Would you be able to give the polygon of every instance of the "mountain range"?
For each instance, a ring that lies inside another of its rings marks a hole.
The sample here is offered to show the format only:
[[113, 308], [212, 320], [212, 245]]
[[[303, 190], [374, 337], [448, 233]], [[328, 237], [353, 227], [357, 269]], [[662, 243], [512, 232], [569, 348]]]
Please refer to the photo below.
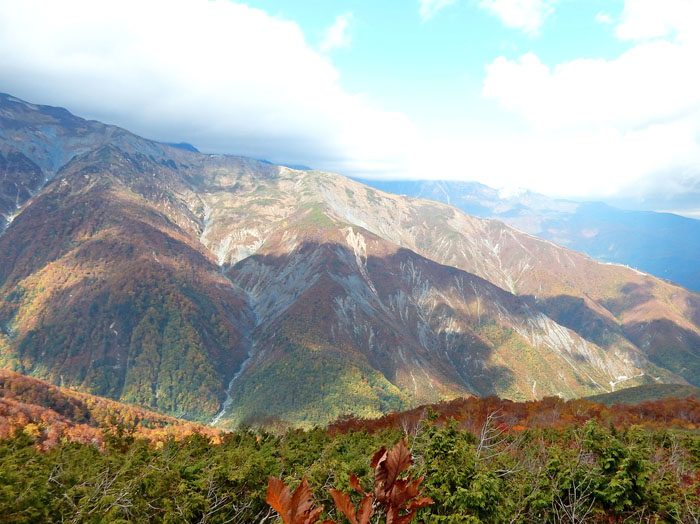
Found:
[[599, 261], [625, 265], [677, 283], [689, 289], [700, 291], [700, 221], [670, 213], [619, 209], [601, 202], [577, 202], [552, 198], [529, 191], [503, 192], [476, 182], [446, 181], [411, 181], [357, 180], [384, 191], [447, 203], [477, 217], [498, 219], [522, 231], [584, 253]]
[[346, 413], [368, 416], [470, 394], [526, 400], [555, 394], [569, 399], [652, 382], [700, 385], [700, 294], [632, 268], [598, 262], [585, 255], [521, 231], [498, 220], [476, 218], [446, 203], [388, 193], [336, 174], [279, 166], [243, 157], [205, 154], [144, 139], [123, 129], [74, 116], [64, 109], [32, 104], [0, 94], [0, 212], [4, 221], [0, 242], [0, 367], [173, 415], [230, 428], [242, 422], [277, 420], [304, 426], [331, 421]]

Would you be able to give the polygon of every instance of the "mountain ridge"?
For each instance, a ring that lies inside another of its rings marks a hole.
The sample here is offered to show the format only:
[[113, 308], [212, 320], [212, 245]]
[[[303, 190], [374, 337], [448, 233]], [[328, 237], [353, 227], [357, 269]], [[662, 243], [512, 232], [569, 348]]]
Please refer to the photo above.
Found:
[[687, 288], [700, 291], [700, 250], [691, 239], [700, 239], [700, 220], [663, 212], [625, 210], [600, 202], [578, 202], [552, 198], [528, 191], [508, 195], [478, 182], [461, 182], [445, 180], [389, 181], [358, 179], [361, 183], [393, 193], [445, 202], [477, 217], [498, 219], [522, 231], [584, 253], [599, 261], [622, 264], [680, 284]]

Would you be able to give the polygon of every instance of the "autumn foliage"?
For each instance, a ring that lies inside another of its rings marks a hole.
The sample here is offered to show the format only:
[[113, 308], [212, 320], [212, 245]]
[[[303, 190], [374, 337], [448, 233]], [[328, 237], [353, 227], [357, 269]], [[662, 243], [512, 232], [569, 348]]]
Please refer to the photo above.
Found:
[[608, 407], [588, 401], [547, 398], [537, 402], [517, 403], [492, 398], [456, 400], [370, 420], [344, 418], [331, 427], [275, 433], [247, 428], [226, 433], [4, 371], [0, 373], [0, 520], [8, 522], [209, 522], [283, 522], [289, 524], [408, 524], [419, 520], [431, 524], [520, 524], [573, 522], [607, 524], [614, 522], [696, 522], [700, 515], [700, 406], [696, 399], [669, 399], [630, 406]]
[[[407, 524], [412, 521], [417, 510], [433, 503], [431, 498], [422, 496], [421, 484], [424, 477], [413, 479], [412, 474], [405, 478], [398, 477], [411, 466], [413, 461], [405, 440], [400, 440], [389, 452], [384, 446], [374, 454], [370, 465], [374, 470], [374, 491], [365, 491], [362, 487], [359, 479], [354, 473], [350, 472], [350, 487], [363, 497], [356, 509], [349, 494], [333, 488], [329, 490], [338, 511], [344, 515], [351, 524], [369, 524], [371, 518], [377, 510], [385, 515], [387, 524]], [[269, 481], [266, 500], [279, 514], [285, 524], [314, 524], [323, 512], [324, 506], [314, 507], [313, 495], [305, 476], [293, 495], [281, 479], [271, 477]], [[322, 524], [336, 524], [340, 521], [324, 520]]]
[[306, 477], [303, 478], [300, 485], [292, 494], [283, 481], [277, 478], [270, 477], [267, 490], [266, 501], [269, 505], [277, 511], [285, 524], [314, 524], [319, 518], [324, 509], [323, 506], [319, 507], [314, 507], [313, 495], [307, 481]]
[[562, 428], [581, 425], [590, 419], [618, 426], [640, 425], [652, 429], [675, 428], [693, 430], [700, 427], [700, 400], [691, 397], [683, 399], [673, 398], [644, 402], [634, 405], [619, 404], [608, 406], [583, 399], [565, 400], [555, 397], [547, 397], [539, 401], [517, 402], [495, 397], [468, 397], [418, 407], [407, 411], [390, 413], [375, 419], [364, 419], [353, 417], [342, 417], [327, 427], [331, 434], [364, 430], [373, 432], [391, 428], [416, 428], [429, 412], [439, 424], [455, 421], [464, 429], [476, 432], [482, 427], [489, 413], [499, 412], [498, 424], [505, 431], [517, 432], [526, 429], [549, 428]]
[[203, 434], [215, 441], [220, 441], [219, 430], [145, 410], [96, 396], [77, 392], [7, 370], [0, 370], [0, 439], [10, 437], [17, 432], [22, 432], [34, 439], [36, 447], [45, 450], [55, 447], [63, 440], [93, 445], [103, 449], [105, 432], [127, 431], [131, 438], [146, 440], [153, 443], [163, 441], [168, 438], [183, 438], [194, 433]]

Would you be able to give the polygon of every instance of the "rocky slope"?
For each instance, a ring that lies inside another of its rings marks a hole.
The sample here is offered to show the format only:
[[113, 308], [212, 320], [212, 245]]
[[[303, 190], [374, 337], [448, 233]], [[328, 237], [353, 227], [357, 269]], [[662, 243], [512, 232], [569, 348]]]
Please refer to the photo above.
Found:
[[477, 217], [498, 219], [520, 230], [584, 253], [599, 261], [623, 264], [675, 282], [689, 289], [700, 291], [700, 221], [668, 213], [624, 210], [598, 202], [575, 202], [551, 198], [528, 191], [511, 194], [503, 194], [497, 190], [476, 182], [442, 181], [359, 181], [385, 191], [447, 203]]
[[[82, 120], [60, 110], [0, 97], [3, 119], [0, 150], [6, 158], [22, 154], [35, 167], [12, 171], [0, 165], [0, 176], [15, 177], [27, 192], [12, 204], [22, 207], [0, 239], [0, 363], [5, 367], [168, 413], [228, 426], [273, 417], [305, 425], [328, 421], [346, 412], [366, 416], [470, 393], [528, 400], [554, 394], [568, 398], [651, 382], [698, 382], [700, 375], [700, 296], [625, 267], [597, 263], [583, 255], [530, 236], [495, 221], [477, 219], [445, 204], [387, 194], [335, 174], [297, 170], [239, 157], [202, 154], [155, 143], [116, 128]], [[49, 180], [42, 189], [31, 180]]]

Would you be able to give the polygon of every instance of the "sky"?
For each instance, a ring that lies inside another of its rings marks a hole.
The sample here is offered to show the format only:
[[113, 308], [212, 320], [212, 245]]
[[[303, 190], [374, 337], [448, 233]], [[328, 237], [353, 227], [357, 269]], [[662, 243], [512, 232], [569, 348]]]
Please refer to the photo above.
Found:
[[77, 115], [119, 125], [146, 137], [169, 142], [187, 141], [205, 152], [239, 154], [281, 163], [299, 164], [361, 178], [475, 180], [507, 192], [526, 189], [558, 197], [607, 201], [626, 207], [671, 211], [700, 218], [700, 0], [251, 0], [245, 3], [226, 0], [0, 0], [0, 91], [35, 103], [64, 106]]

